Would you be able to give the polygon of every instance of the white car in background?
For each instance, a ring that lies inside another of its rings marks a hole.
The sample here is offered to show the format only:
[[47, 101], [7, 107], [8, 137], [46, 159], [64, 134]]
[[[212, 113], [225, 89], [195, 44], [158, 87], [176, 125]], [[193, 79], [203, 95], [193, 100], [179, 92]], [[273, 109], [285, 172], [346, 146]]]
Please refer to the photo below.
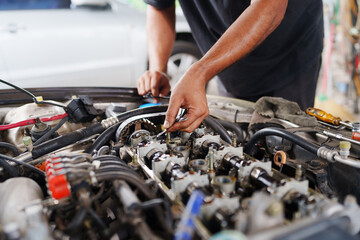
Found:
[[[86, 0], [2, 0], [0, 4], [0, 78], [24, 88], [58, 87], [95, 86], [126, 87], [136, 87], [137, 78], [148, 68], [145, 23], [145, 13], [130, 6], [126, 1]], [[192, 37], [189, 26], [183, 16], [179, 13], [176, 28], [176, 41], [173, 52], [168, 65], [169, 70], [168, 74], [172, 77], [172, 82], [176, 81], [186, 70], [189, 66], [200, 58], [201, 54]], [[10, 87], [0, 84], [0, 88], [8, 88]]]

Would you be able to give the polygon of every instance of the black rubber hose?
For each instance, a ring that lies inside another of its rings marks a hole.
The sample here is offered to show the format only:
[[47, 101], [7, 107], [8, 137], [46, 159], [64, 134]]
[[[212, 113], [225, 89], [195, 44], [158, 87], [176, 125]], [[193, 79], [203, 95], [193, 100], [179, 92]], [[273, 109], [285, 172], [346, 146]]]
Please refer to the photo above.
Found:
[[168, 199], [164, 199], [163, 205], [165, 210], [165, 215], [166, 223], [167, 223], [169, 228], [172, 229], [173, 227], [173, 223], [174, 221], [171, 210], [171, 204]]
[[[100, 122], [96, 124], [68, 133], [33, 147], [32, 154], [33, 159], [37, 158], [44, 155], [59, 149], [96, 134], [103, 133], [104, 129]], [[167, 104], [162, 106], [158, 106], [136, 109], [126, 112], [117, 116], [119, 123], [131, 117], [143, 114], [150, 113], [163, 112], [167, 110]], [[90, 149], [90, 151], [85, 151], [88, 153], [92, 153], [94, 149], [98, 150], [102, 146], [109, 140], [110, 140], [113, 134], [105, 137], [107, 137], [104, 142], [102, 138], [100, 138], [102, 135], [99, 136]], [[114, 127], [119, 124], [117, 124], [109, 128], [110, 129], [114, 128], [114, 134], [116, 131], [117, 127]]]
[[108, 173], [109, 172], [120, 171], [125, 172], [130, 174], [134, 174], [134, 175], [139, 177], [137, 173], [133, 170], [130, 168], [119, 165], [113, 165], [109, 166], [102, 166], [98, 169], [95, 170], [95, 173], [104, 174]]
[[93, 159], [93, 160], [97, 160], [102, 162], [105, 161], [109, 161], [113, 162], [114, 161], [126, 166], [128, 166], [126, 162], [118, 157], [117, 156], [109, 155], [100, 155], [102, 156], [98, 156]]
[[203, 121], [206, 125], [213, 129], [215, 132], [219, 133], [221, 138], [226, 142], [230, 144], [232, 143], [232, 140], [229, 134], [223, 126], [216, 120], [212, 117], [211, 116], [207, 116]]
[[99, 136], [97, 138], [90, 148], [85, 151], [86, 153], [90, 153], [91, 155], [96, 149], [96, 151], [100, 149], [100, 147], [107, 143], [115, 134], [117, 130], [117, 129], [123, 121], [131, 117], [149, 113], [155, 113], [166, 112], [168, 107], [167, 105], [159, 105], [161, 106], [156, 106], [143, 108], [135, 109], [118, 115], [117, 117], [119, 121], [120, 122], [111, 127], [107, 129]]
[[10, 165], [5, 159], [0, 158], [0, 166], [12, 177], [16, 177], [20, 176], [19, 172], [15, 167]]
[[166, 112], [168, 107], [168, 105], [160, 105], [156, 106], [142, 108], [134, 109], [118, 115], [117, 117], [119, 121], [120, 122], [121, 122], [131, 117], [132, 117], [149, 113], [157, 113]]
[[100, 166], [102, 167], [103, 166], [115, 165], [116, 166], [125, 166], [124, 164], [119, 162], [113, 161], [102, 161]]
[[0, 142], [0, 148], [6, 148], [12, 152], [13, 152], [14, 156], [18, 156], [19, 154], [19, 152], [15, 145], [8, 143], [4, 142]]
[[134, 186], [139, 189], [144, 196], [149, 199], [151, 199], [155, 198], [155, 196], [147, 187], [147, 186], [143, 181], [138, 175], [131, 174], [127, 172], [113, 171], [109, 171], [105, 173], [96, 173], [96, 177], [98, 182], [104, 181], [123, 180], [130, 184], [130, 185]]
[[39, 169], [35, 167], [30, 164], [20, 161], [5, 155], [1, 154], [0, 153], [0, 158], [5, 159], [9, 161], [11, 161], [23, 166], [32, 171], [37, 173], [42, 176], [45, 177], [45, 173]]
[[99, 227], [103, 228], [102, 229], [104, 233], [107, 229], [107, 226], [105, 224], [102, 220], [94, 210], [90, 208], [89, 210], [88, 208], [88, 212], [90, 215], [96, 222], [99, 226]]
[[51, 136], [52, 135], [67, 121], [69, 117], [67, 115], [65, 118], [61, 119], [61, 121], [49, 131], [38, 139], [33, 145], [34, 146], [36, 146], [42, 143], [50, 138]]
[[243, 142], [245, 141], [243, 131], [236, 123], [230, 122], [225, 120], [217, 119], [216, 120], [226, 129], [228, 129], [234, 131], [237, 137], [238, 142], [244, 143]]
[[255, 133], [249, 140], [245, 147], [244, 151], [250, 155], [254, 155], [252, 151], [256, 143], [261, 139], [267, 136], [278, 136], [286, 139], [298, 145], [308, 151], [316, 155], [319, 148], [319, 146], [307, 141], [301, 137], [295, 134], [279, 128], [264, 128]]
[[[155, 194], [149, 189], [142, 179], [134, 175], [127, 173], [122, 172], [118, 172], [112, 171], [114, 172], [101, 173], [97, 173], [96, 175], [97, 181], [101, 182], [102, 181], [124, 180], [125, 181], [129, 184], [136, 187], [145, 197], [149, 199], [153, 199], [155, 198]], [[161, 212], [161, 208], [159, 207], [155, 207], [156, 216], [157, 216], [159, 222], [164, 230], [165, 230], [169, 233], [172, 234], [173, 231], [169, 227], [160, 213]]]
[[101, 166], [106, 165], [113, 164], [118, 165], [127, 166], [129, 165], [125, 164], [122, 162], [110, 159], [106, 159], [104, 160], [100, 160], [101, 164]]
[[34, 147], [32, 151], [32, 155], [33, 159], [35, 159], [49, 153], [64, 147], [91, 136], [102, 132], [104, 129], [100, 122], [85, 128], [79, 129], [75, 131], [71, 132], [45, 142]]
[[83, 222], [87, 214], [87, 212], [86, 208], [82, 207], [75, 215], [73, 219], [71, 221], [67, 226], [65, 230], [66, 233], [69, 233], [73, 231], [78, 231], [78, 230], [80, 226]]
[[94, 153], [94, 151], [98, 151], [99, 150], [101, 146], [105, 145], [106, 143], [110, 141], [115, 134], [117, 130], [117, 129], [120, 125], [120, 123], [118, 123], [113, 126], [107, 129], [101, 134], [96, 139], [90, 148], [85, 151], [85, 153], [89, 153], [90, 154]]

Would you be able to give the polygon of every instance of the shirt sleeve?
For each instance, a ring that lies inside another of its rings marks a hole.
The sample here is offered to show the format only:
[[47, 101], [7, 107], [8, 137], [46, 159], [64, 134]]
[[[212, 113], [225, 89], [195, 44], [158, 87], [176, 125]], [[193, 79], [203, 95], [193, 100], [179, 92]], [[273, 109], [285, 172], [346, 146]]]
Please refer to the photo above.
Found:
[[163, 9], [164, 9], [168, 8], [174, 5], [175, 1], [176, 0], [144, 0], [144, 2], [160, 10]]

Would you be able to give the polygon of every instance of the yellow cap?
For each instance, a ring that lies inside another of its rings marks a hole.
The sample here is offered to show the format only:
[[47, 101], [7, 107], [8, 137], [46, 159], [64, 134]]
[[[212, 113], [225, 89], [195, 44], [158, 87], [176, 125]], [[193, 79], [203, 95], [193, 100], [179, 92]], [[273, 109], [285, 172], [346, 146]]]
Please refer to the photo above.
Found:
[[39, 101], [43, 101], [43, 97], [41, 96], [36, 96], [36, 100]]
[[339, 146], [340, 149], [350, 149], [351, 147], [351, 143], [348, 141], [340, 141]]

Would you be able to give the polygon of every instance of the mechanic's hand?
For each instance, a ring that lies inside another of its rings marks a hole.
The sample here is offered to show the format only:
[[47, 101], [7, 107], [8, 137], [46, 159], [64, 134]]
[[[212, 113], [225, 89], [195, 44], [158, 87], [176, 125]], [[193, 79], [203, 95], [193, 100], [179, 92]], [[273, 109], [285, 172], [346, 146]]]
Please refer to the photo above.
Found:
[[[177, 84], [173, 90], [171, 96], [169, 106], [166, 114], [166, 118], [164, 123], [164, 127], [170, 132], [178, 130], [188, 132], [192, 132], [200, 125], [203, 120], [209, 113], [206, 96], [205, 89], [206, 82], [201, 81], [196, 74], [192, 74], [188, 71]], [[176, 117], [180, 107], [187, 110], [187, 114], [184, 116], [184, 121], [175, 122]]]
[[[144, 73], [138, 80], [137, 85], [138, 93], [139, 95], [143, 95], [151, 91], [152, 95], [155, 96], [167, 96], [171, 89], [168, 78], [164, 73], [157, 71], [151, 71], [149, 70]], [[154, 98], [157, 103], [160, 99]]]

